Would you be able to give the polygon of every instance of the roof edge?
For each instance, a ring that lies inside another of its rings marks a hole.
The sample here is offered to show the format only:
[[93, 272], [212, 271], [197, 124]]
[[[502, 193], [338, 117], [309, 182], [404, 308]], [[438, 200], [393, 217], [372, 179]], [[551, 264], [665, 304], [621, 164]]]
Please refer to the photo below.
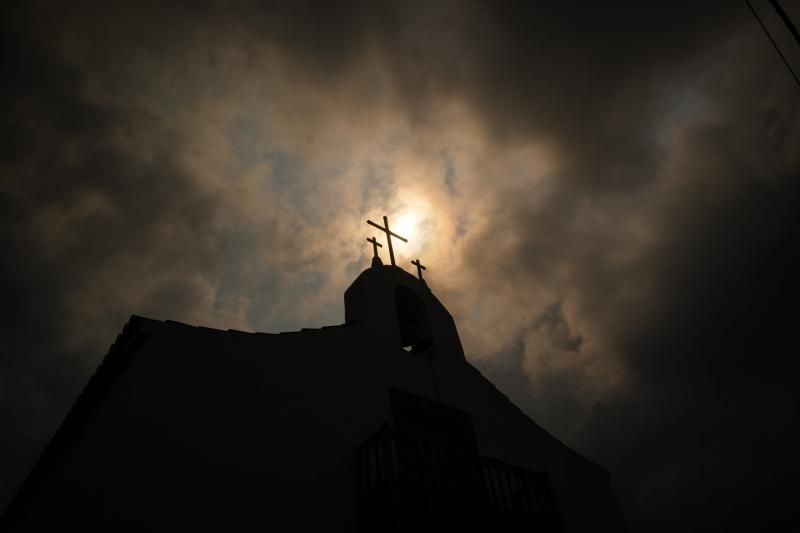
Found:
[[25, 510], [49, 475], [52, 469], [68, 449], [75, 436], [80, 432], [86, 421], [146, 338], [146, 334], [141, 327], [147, 319], [132, 315], [112, 345], [50, 440], [0, 517], [0, 530], [8, 530], [17, 523]]
[[578, 458], [578, 460], [586, 463], [596, 470], [599, 475], [604, 478], [605, 482], [610, 482], [611, 477], [611, 473], [592, 459], [590, 459], [567, 444], [537, 423], [533, 418], [518, 406], [500, 389], [471, 363], [467, 362], [469, 368], [478, 374], [479, 378], [493, 388], [521, 415], [540, 430], [544, 432], [570, 454]]

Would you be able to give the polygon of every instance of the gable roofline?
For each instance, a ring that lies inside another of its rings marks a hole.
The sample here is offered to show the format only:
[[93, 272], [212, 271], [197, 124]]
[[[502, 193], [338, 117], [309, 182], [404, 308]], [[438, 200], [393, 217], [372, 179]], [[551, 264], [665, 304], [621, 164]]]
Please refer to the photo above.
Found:
[[252, 335], [282, 336], [354, 326], [356, 322], [274, 333], [256, 332], [249, 332], [232, 329], [219, 329], [202, 326], [196, 326], [173, 320], [160, 321], [132, 314], [77, 398], [10, 501], [0, 515], [0, 531], [4, 531], [15, 525], [48, 477], [53, 468], [61, 459], [94, 410], [100, 403], [145, 340], [147, 335], [142, 326], [147, 322], [209, 331], [214, 333]]
[[535, 426], [560, 446], [568, 454], [572, 456], [595, 471], [595, 473], [607, 482], [610, 482], [611, 475], [609, 471], [594, 461], [585, 456], [566, 444], [560, 439], [541, 426], [530, 416], [519, 407], [501, 390], [478, 369], [467, 361], [467, 367], [473, 372], [487, 385], [494, 389], [516, 413], [522, 415], [527, 422]]
[[120, 375], [125, 367], [146, 339], [146, 334], [142, 329], [142, 324], [148, 319], [132, 315], [110, 348], [37, 460], [34, 465], [0, 517], [0, 530], [6, 530], [15, 525], [48, 477], [54, 467], [64, 455], [93, 412]]
[[[16, 525], [49, 477], [53, 469], [63, 457], [92, 414], [100, 404], [149, 335], [144, 327], [147, 322], [232, 335], [279, 336], [301, 334], [355, 326], [359, 321], [347, 322], [342, 324], [275, 333], [249, 332], [229, 329], [225, 330], [192, 325], [171, 320], [161, 321], [132, 315], [121, 331], [82, 391], [41, 453], [21, 485], [0, 516], [0, 531], [8, 530]], [[529, 422], [545, 433], [578, 461], [588, 466], [608, 483], [611, 474], [598, 464], [579, 453], [545, 430], [515, 404], [474, 366], [465, 361], [467, 367], [504, 398], [509, 406], [520, 414]]]

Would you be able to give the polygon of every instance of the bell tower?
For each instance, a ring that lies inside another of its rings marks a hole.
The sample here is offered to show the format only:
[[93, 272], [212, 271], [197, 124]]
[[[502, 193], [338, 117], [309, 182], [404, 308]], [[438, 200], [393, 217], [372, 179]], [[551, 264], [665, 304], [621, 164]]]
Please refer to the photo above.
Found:
[[361, 273], [345, 292], [345, 318], [347, 323], [363, 323], [374, 341], [382, 349], [406, 351], [409, 356], [432, 358], [438, 363], [466, 361], [453, 318], [424, 282], [396, 266], [374, 264]]

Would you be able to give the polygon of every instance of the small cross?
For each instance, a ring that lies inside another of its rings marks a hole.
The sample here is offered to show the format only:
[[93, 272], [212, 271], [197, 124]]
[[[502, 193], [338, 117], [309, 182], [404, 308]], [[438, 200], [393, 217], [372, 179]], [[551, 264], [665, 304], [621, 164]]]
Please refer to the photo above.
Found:
[[387, 242], [390, 255], [390, 260], [392, 265], [396, 266], [393, 250], [391, 239], [392, 235], [402, 241], [407, 243], [408, 240], [396, 234], [389, 229], [389, 226], [387, 216], [384, 215], [383, 218], [385, 228], [369, 220], [368, 219], [367, 223], [386, 233], [387, 238]]
[[422, 270], [426, 270], [426, 267], [420, 263], [419, 259], [410, 262], [413, 264], [417, 267], [418, 275], [419, 279], [424, 281], [423, 278], [422, 274]]
[[369, 242], [372, 243], [373, 247], [374, 257], [379, 259], [377, 247], [382, 247], [382, 245], [373, 237], [365, 239]]

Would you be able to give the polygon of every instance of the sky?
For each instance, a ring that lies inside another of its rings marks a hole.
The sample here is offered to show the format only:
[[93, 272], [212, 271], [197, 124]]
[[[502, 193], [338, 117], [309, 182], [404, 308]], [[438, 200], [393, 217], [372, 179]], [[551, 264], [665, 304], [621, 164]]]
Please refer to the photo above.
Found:
[[[130, 315], [252, 331], [284, 331], [344, 322], [343, 293], [372, 257], [370, 220], [385, 216], [409, 242], [394, 245], [399, 265], [414, 273], [410, 259], [421, 258], [428, 283], [454, 316], [468, 359], [541, 426], [612, 473], [613, 489], [632, 531], [731, 531], [797, 517], [800, 390], [797, 385], [798, 209], [800, 169], [800, 90], [744, 2], [498, 2], [197, 2], [168, 6], [161, 2], [24, 2], [8, 5], [2, 18], [0, 111], [0, 508], [5, 505]], [[766, 0], [752, 2], [796, 72], [800, 72], [800, 48]], [[782, 0], [786, 12], [800, 25], [800, 3]]]

